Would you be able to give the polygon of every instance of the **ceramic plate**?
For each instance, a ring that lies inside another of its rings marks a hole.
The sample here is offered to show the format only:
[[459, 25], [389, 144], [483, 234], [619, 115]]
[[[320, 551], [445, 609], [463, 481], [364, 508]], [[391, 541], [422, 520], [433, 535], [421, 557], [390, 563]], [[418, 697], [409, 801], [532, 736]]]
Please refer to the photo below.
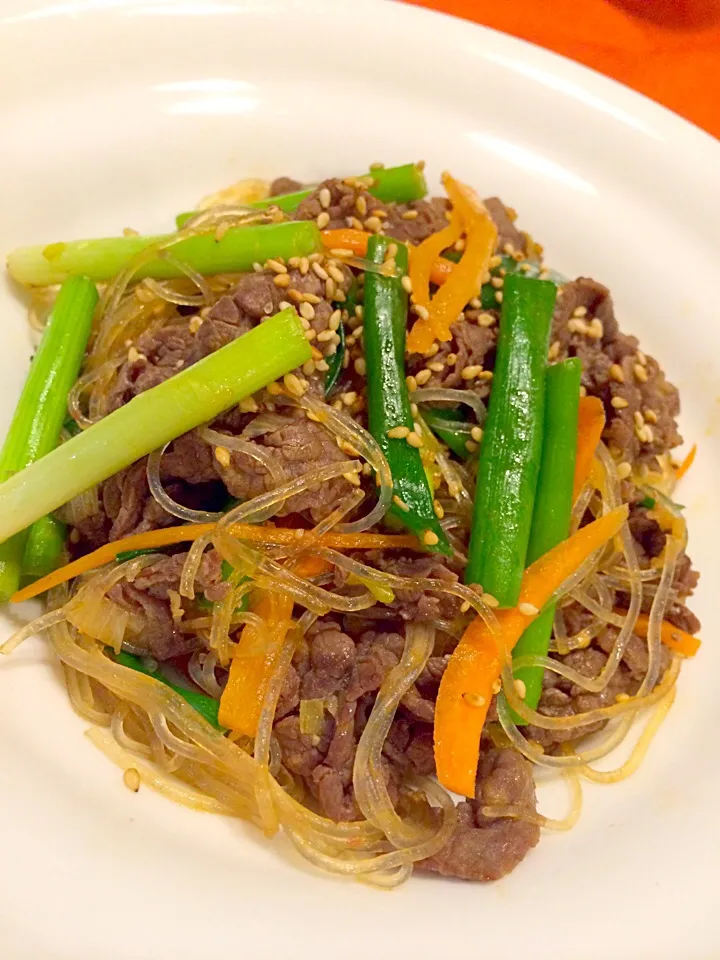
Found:
[[[85, 739], [43, 643], [30, 641], [0, 668], [0, 953], [8, 960], [71, 960], [326, 957], [437, 960], [454, 955], [514, 958], [700, 960], [718, 956], [720, 916], [715, 904], [720, 773], [716, 712], [720, 652], [714, 640], [718, 611], [720, 360], [717, 283], [720, 254], [720, 144], [653, 103], [564, 59], [494, 32], [397, 4], [330, 0], [180, 0], [176, 2], [3, 0], [0, 10], [0, 248], [117, 232], [128, 225], [147, 232], [171, 227], [173, 214], [239, 176], [291, 174], [305, 180], [424, 157], [435, 183], [446, 166], [487, 194], [497, 193], [520, 212], [521, 224], [545, 244], [548, 261], [567, 275], [591, 275], [611, 286], [622, 325], [662, 362], [683, 395], [682, 433], [700, 446], [697, 464], [683, 485], [693, 559], [704, 577], [693, 605], [705, 624], [703, 652], [683, 671], [676, 704], [637, 776], [617, 786], [586, 788], [582, 822], [569, 834], [549, 835], [509, 878], [487, 887], [418, 877], [391, 894], [319, 874], [300, 861], [281, 838], [271, 843], [244, 825], [181, 809], [144, 788], [136, 796], [123, 787], [120, 773]], [[30, 342], [22, 304], [5, 285], [1, 288], [0, 419], [7, 423], [27, 367]], [[562, 794], [541, 801], [561, 811]]]

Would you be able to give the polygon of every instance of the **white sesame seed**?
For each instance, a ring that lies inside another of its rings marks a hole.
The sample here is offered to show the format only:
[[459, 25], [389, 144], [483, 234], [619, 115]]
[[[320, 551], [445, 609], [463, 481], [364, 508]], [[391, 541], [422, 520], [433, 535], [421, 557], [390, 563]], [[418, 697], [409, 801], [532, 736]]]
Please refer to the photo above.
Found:
[[611, 365], [609, 369], [609, 374], [610, 378], [619, 383], [624, 383], [625, 381], [623, 370], [619, 364], [616, 363]]
[[322, 208], [326, 210], [330, 207], [331, 201], [331, 196], [330, 191], [327, 187], [323, 187], [318, 194], [318, 199]]
[[463, 700], [470, 706], [476, 708], [484, 707], [486, 703], [486, 699], [484, 696], [471, 692], [464, 692], [462, 695]]
[[471, 437], [476, 443], [480, 443], [482, 439], [483, 435], [483, 430], [478, 426], [474, 426], [471, 431]]
[[406, 384], [409, 392], [415, 392], [418, 388], [418, 382], [414, 376], [411, 375], [406, 377]]
[[299, 312], [301, 316], [305, 319], [309, 321], [313, 320], [315, 317], [315, 310], [312, 304], [304, 301], [299, 305]]
[[355, 372], [362, 376], [366, 375], [366, 364], [365, 359], [361, 357], [355, 360], [354, 365]]
[[626, 461], [622, 461], [617, 466], [617, 471], [618, 475], [621, 480], [627, 479], [632, 473], [632, 468], [630, 463]]
[[141, 778], [137, 768], [131, 767], [124, 771], [123, 778], [123, 782], [126, 787], [133, 792], [138, 792], [141, 784]]
[[634, 374], [638, 381], [645, 383], [648, 381], [648, 376], [647, 371], [645, 367], [638, 363], [634, 365], [633, 370]]
[[573, 311], [573, 316], [577, 318], [584, 318], [587, 314], [587, 306], [577, 306]]
[[624, 409], [629, 405], [627, 400], [621, 397], [616, 396], [611, 399], [611, 405], [616, 409]]
[[432, 370], [426, 368], [419, 371], [415, 376], [416, 383], [420, 386], [425, 385], [430, 379], [432, 375]]
[[410, 508], [399, 496], [393, 495], [392, 499], [394, 504], [400, 509], [405, 512], [409, 512]]
[[414, 431], [410, 431], [406, 437], [406, 441], [410, 446], [415, 448], [419, 448], [423, 446], [423, 441], [420, 435]]
[[526, 616], [536, 616], [539, 612], [538, 607], [533, 604], [526, 602], [522, 602], [518, 604], [518, 608], [519, 612]]
[[318, 262], [313, 262], [312, 267], [313, 272], [323, 281], [327, 280], [329, 275], [323, 266]]
[[317, 216], [316, 221], [317, 227], [322, 230], [326, 228], [330, 221], [330, 217], [327, 211], [323, 211]]
[[387, 437], [395, 439], [404, 439], [409, 435], [410, 431], [409, 427], [402, 425], [401, 425], [391, 428], [387, 432]]
[[439, 538], [436, 533], [430, 530], [426, 530], [423, 534], [422, 539], [423, 543], [430, 546], [438, 544]]
[[461, 373], [462, 379], [468, 381], [477, 377], [482, 371], [482, 365], [469, 365], [464, 368]]
[[465, 443], [465, 447], [468, 453], [475, 453], [478, 448], [478, 444], [472, 440], [467, 440]]
[[292, 396], [301, 397], [306, 392], [308, 385], [306, 382], [302, 381], [294, 373], [289, 373], [284, 376], [283, 381], [285, 387]]
[[495, 608], [499, 607], [499, 601], [492, 595], [488, 593], [483, 593], [482, 598], [485, 603], [491, 608]]
[[422, 305], [418, 304], [414, 304], [413, 306], [416, 313], [421, 319], [427, 321], [429, 318], [429, 312], [427, 308]]
[[214, 454], [216, 459], [222, 466], [227, 467], [230, 465], [231, 459], [230, 451], [225, 446], [218, 446], [214, 448]]
[[408, 275], [403, 275], [401, 282], [404, 290], [409, 294], [413, 293], [412, 292], [412, 281]]
[[370, 216], [364, 220], [364, 225], [365, 229], [374, 233], [379, 233], [382, 229], [382, 222], [379, 217], [375, 216]]
[[523, 700], [527, 692], [525, 683], [519, 679], [514, 679], [514, 685], [515, 689], [518, 695]]
[[443, 519], [445, 513], [443, 507], [438, 500], [433, 500], [433, 506], [434, 512], [438, 519]]
[[460, 607], [460, 611], [461, 613], [465, 613], [469, 611], [471, 606], [470, 602], [466, 600], [463, 602]]
[[279, 274], [283, 274], [287, 273], [287, 268], [285, 264], [276, 259], [268, 259], [265, 263], [265, 269], [270, 270], [275, 273]]

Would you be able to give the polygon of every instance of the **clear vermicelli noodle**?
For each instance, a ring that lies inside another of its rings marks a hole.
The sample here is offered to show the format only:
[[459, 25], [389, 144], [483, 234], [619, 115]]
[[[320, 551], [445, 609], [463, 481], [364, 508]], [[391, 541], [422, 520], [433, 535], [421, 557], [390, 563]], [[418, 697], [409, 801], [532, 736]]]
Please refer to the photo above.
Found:
[[[24, 249], [10, 256], [9, 269], [31, 288], [30, 327], [48, 338], [60, 322], [65, 270], [100, 284], [86, 305], [88, 328], [49, 451], [67, 454], [66, 471], [83, 470], [78, 445], [106, 436], [91, 457], [109, 456], [114, 411], [138, 410], [137, 455], [74, 490], [52, 514], [43, 509], [26, 535], [39, 559], [31, 571], [0, 542], [3, 563], [20, 565], [7, 601], [46, 593], [46, 611], [0, 647], [6, 655], [34, 633], [46, 638], [60, 662], [71, 705], [91, 727], [87, 737], [119, 768], [130, 791], [148, 787], [193, 809], [247, 820], [269, 837], [281, 834], [315, 867], [385, 888], [396, 887], [416, 870], [470, 880], [495, 880], [517, 867], [545, 831], [568, 832], [582, 815], [582, 782], [616, 783], [635, 772], [674, 703], [683, 660], [697, 652], [699, 623], [686, 605], [698, 579], [687, 556], [687, 528], [672, 490], [688, 465], [673, 467], [679, 397], [655, 360], [619, 329], [608, 289], [588, 278], [558, 282], [510, 209], [443, 174], [447, 198], [426, 199], [422, 166], [409, 165], [277, 192], [264, 181], [243, 181], [210, 197], [173, 234], [60, 245], [54, 260]], [[225, 371], [162, 408], [171, 426], [158, 438], [151, 399], [222, 356], [234, 358]], [[537, 809], [534, 770], [567, 783], [567, 812], [552, 818]], [[296, 351], [283, 370], [270, 366], [287, 345], [276, 338], [262, 350], [250, 347], [287, 310]], [[44, 464], [31, 450], [47, 401], [26, 412], [25, 460], [1, 463], [6, 477]], [[561, 375], [569, 385], [562, 405], [552, 403]], [[607, 757], [620, 745], [631, 746], [622, 762]], [[2, 456], [19, 447], [14, 425]]]

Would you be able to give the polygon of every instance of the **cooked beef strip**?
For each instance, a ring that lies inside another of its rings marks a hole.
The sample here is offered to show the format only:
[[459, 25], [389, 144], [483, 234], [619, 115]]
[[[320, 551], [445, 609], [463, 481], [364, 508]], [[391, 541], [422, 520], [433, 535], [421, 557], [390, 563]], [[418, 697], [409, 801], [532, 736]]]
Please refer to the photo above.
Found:
[[475, 799], [458, 804], [458, 824], [448, 843], [435, 856], [417, 863], [419, 869], [465, 880], [489, 881], [498, 879], [510, 872], [539, 841], [540, 826], [527, 820], [510, 818], [488, 818], [481, 813], [482, 806], [500, 806], [511, 805], [532, 815], [536, 813], [535, 789], [531, 764], [514, 750], [491, 748], [482, 751]]

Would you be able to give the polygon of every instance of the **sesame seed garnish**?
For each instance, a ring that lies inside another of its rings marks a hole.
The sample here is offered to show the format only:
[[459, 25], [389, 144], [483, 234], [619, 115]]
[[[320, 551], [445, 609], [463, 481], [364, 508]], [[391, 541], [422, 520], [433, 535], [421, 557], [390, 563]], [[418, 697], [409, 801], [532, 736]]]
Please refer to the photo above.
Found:
[[315, 369], [320, 372], [326, 372], [330, 368], [325, 360], [316, 360], [315, 363]]
[[317, 337], [318, 342], [327, 342], [333, 339], [335, 335], [334, 331], [330, 329], [326, 329], [318, 334]]
[[632, 471], [632, 467], [630, 463], [626, 461], [623, 461], [618, 464], [617, 469], [618, 476], [622, 480], [627, 479], [631, 475]]
[[491, 688], [493, 694], [496, 695], [501, 691], [502, 684], [500, 679], [496, 679], [493, 684]]
[[587, 314], [587, 306], [577, 306], [573, 311], [573, 317], [580, 318], [584, 318]]
[[419, 415], [419, 408], [417, 404], [415, 403], [411, 403], [411, 413], [413, 417], [413, 418], [417, 418]]
[[330, 264], [327, 269], [330, 276], [335, 282], [342, 285], [345, 279], [344, 275], [342, 271], [339, 267], [334, 264]]
[[469, 611], [471, 606], [470, 602], [468, 600], [464, 600], [460, 607], [460, 611], [461, 613], [465, 613]]
[[275, 273], [279, 274], [283, 274], [287, 273], [287, 268], [284, 263], [279, 260], [275, 259], [268, 259], [265, 263], [265, 269], [270, 270]]
[[123, 778], [123, 782], [126, 787], [133, 792], [138, 793], [141, 783], [140, 775], [137, 769], [132, 766], [124, 771]]
[[411, 447], [418, 448], [422, 447], [423, 441], [420, 435], [414, 431], [410, 431], [405, 438], [406, 441]]
[[422, 540], [424, 544], [430, 546], [438, 544], [439, 538], [436, 533], [430, 530], [427, 530], [423, 533]]
[[639, 411], [635, 411], [633, 415], [635, 423], [638, 428], [642, 428], [645, 422], [643, 414]]
[[261, 264], [257, 262], [254, 262], [252, 266], [253, 267], [253, 271], [257, 273], [261, 273], [263, 272], [263, 268]]
[[406, 385], [410, 393], [415, 392], [418, 388], [418, 384], [416, 378], [411, 375], [406, 377]]
[[323, 266], [318, 262], [313, 262], [312, 267], [313, 272], [323, 281], [327, 280], [329, 275]]
[[316, 221], [317, 227], [322, 230], [326, 228], [330, 221], [330, 217], [327, 211], [323, 211], [317, 216]]
[[408, 220], [415, 220], [418, 216], [418, 211], [413, 209], [405, 211], [401, 214], [401, 219]]
[[518, 604], [518, 608], [519, 612], [526, 616], [536, 616], [539, 612], [538, 607], [531, 603], [527, 602], [522, 602]]
[[284, 376], [283, 381], [285, 387], [292, 396], [301, 397], [306, 391], [308, 387], [307, 382], [302, 380], [292, 373], [289, 373]]
[[302, 317], [308, 320], [313, 320], [315, 317], [315, 310], [312, 304], [308, 302], [304, 301], [299, 305], [299, 312]]
[[464, 252], [465, 248], [465, 239], [461, 237], [454, 243], [453, 248], [456, 252]]
[[127, 358], [128, 362], [132, 363], [147, 360], [146, 356], [140, 352], [133, 346], [131, 346], [128, 351]]
[[313, 329], [309, 329], [305, 331], [305, 338], [310, 342], [316, 339], [317, 335], [316, 331]]
[[626, 702], [630, 700], [630, 695], [624, 692], [616, 694], [615, 701], [619, 703]]
[[394, 439], [403, 439], [407, 437], [410, 432], [410, 428], [404, 425], [401, 425], [391, 428], [387, 431], [387, 437]]
[[483, 593], [482, 598], [485, 603], [491, 608], [495, 608], [499, 607], [499, 601], [492, 595], [488, 593]]
[[250, 413], [254, 413], [258, 412], [259, 408], [257, 401], [255, 400], [253, 396], [249, 396], [240, 400], [238, 404], [238, 408], [241, 412]]
[[481, 373], [483, 369], [481, 365], [469, 365], [464, 368], [461, 373], [462, 380], [470, 380], [475, 378]]
[[614, 362], [609, 369], [609, 375], [611, 379], [615, 381], [620, 383], [624, 383], [625, 379], [623, 371], [620, 365]]
[[365, 219], [363, 224], [365, 229], [374, 233], [379, 233], [382, 229], [382, 222], [380, 218], [376, 216], [370, 216]]
[[401, 282], [404, 289], [406, 293], [411, 294], [412, 292], [412, 281], [408, 275], [403, 275]]
[[432, 375], [432, 370], [426, 368], [419, 371], [415, 376], [416, 381], [419, 386], [425, 385], [430, 379]]
[[627, 400], [618, 396], [616, 396], [611, 399], [611, 405], [616, 409], [621, 409], [625, 408], [629, 405]]
[[427, 308], [422, 305], [418, 304], [414, 304], [414, 309], [418, 316], [422, 319], [426, 321], [429, 319], [429, 312]]
[[202, 325], [204, 321], [201, 316], [195, 316], [190, 319], [188, 326], [191, 334], [195, 335]]
[[474, 426], [471, 431], [471, 437], [476, 443], [480, 443], [483, 437], [483, 432], [482, 428], [478, 426]]
[[646, 421], [652, 424], [657, 424], [658, 420], [657, 414], [654, 410], [650, 409], [646, 409], [643, 413]]
[[491, 285], [497, 289], [501, 289], [504, 285], [504, 279], [501, 277], [495, 276], [491, 278]]
[[336, 309], [331, 315], [329, 319], [329, 328], [334, 331], [338, 329], [342, 318], [342, 313], [340, 309]]
[[435, 361], [427, 364], [427, 369], [434, 372], [442, 372], [445, 367], [445, 363], [442, 361]]
[[439, 346], [437, 342], [433, 342], [433, 343], [429, 349], [423, 353], [423, 357], [429, 358], [435, 356], [439, 351]]
[[410, 508], [399, 496], [393, 495], [392, 499], [394, 504], [400, 509], [405, 512], [409, 512]]
[[363, 224], [355, 215], [350, 215], [345, 218], [346, 227], [347, 225], [349, 228], [361, 231], [363, 230]]
[[465, 447], [468, 452], [472, 453], [476, 452], [478, 448], [478, 444], [472, 440], [467, 440], [465, 443]]
[[230, 465], [231, 457], [229, 449], [223, 446], [218, 446], [214, 448], [214, 455], [216, 459], [222, 466], [227, 467]]
[[288, 287], [291, 281], [289, 276], [286, 272], [285, 274], [277, 274], [273, 279], [274, 284], [280, 288], [284, 288]]
[[642, 366], [646, 366], [648, 361], [646, 356], [643, 351], [639, 350], [637, 352], [637, 360]]
[[461, 695], [463, 699], [470, 707], [479, 708], [484, 707], [486, 703], [486, 699], [484, 696], [471, 692], [466, 692]]
[[520, 698], [524, 699], [527, 691], [526, 689], [526, 685], [523, 681], [519, 679], [514, 679], [514, 686], [517, 693]]
[[555, 360], [558, 357], [561, 345], [559, 340], [555, 340], [551, 345], [548, 351], [548, 360], [551, 361]]
[[311, 359], [304, 363], [302, 367], [303, 373], [307, 376], [312, 376], [315, 372], [315, 361]]
[[357, 374], [362, 376], [366, 375], [367, 368], [366, 367], [366, 363], [364, 358], [360, 357], [354, 361], [354, 369]]
[[638, 381], [645, 383], [648, 381], [648, 377], [647, 370], [640, 364], [638, 363], [634, 365], [633, 370], [634, 374]]
[[449, 353], [446, 358], [447, 364], [451, 366], [457, 364], [458, 357], [456, 353]]
[[579, 393], [580, 397], [584, 397], [587, 396], [587, 388], [583, 385], [581, 385], [580, 388]]
[[357, 195], [355, 202], [355, 206], [358, 213], [361, 217], [365, 217], [367, 214], [367, 202], [363, 195]]
[[326, 186], [320, 189], [318, 195], [318, 199], [322, 208], [326, 210], [330, 207], [331, 201], [331, 196], [330, 191]]
[[495, 299], [498, 303], [502, 303], [503, 299], [503, 293], [500, 289], [495, 292]]
[[433, 499], [433, 509], [438, 519], [443, 519], [445, 513], [443, 508], [439, 501]]
[[327, 300], [331, 300], [335, 299], [336, 295], [335, 281], [329, 277], [325, 282], [325, 296]]
[[587, 335], [592, 339], [602, 339], [604, 332], [604, 328], [602, 322], [597, 318], [593, 318], [589, 325], [588, 324]]
[[483, 313], [478, 316], [477, 321], [478, 325], [486, 328], [494, 325], [497, 319], [491, 314], [487, 313]]
[[354, 309], [355, 315], [359, 320], [362, 320], [364, 316], [364, 308], [362, 304], [357, 304]]

